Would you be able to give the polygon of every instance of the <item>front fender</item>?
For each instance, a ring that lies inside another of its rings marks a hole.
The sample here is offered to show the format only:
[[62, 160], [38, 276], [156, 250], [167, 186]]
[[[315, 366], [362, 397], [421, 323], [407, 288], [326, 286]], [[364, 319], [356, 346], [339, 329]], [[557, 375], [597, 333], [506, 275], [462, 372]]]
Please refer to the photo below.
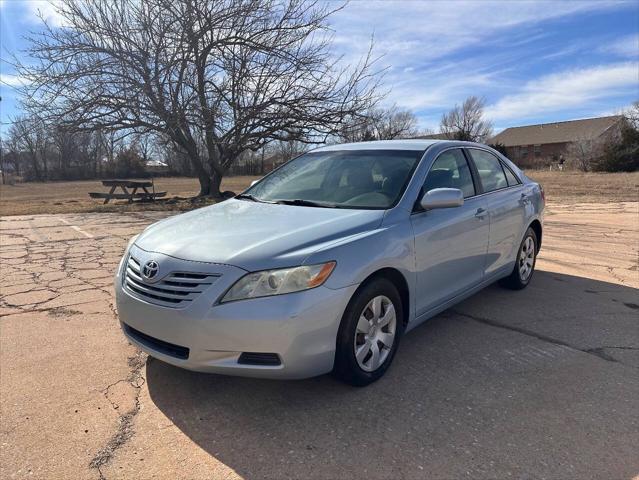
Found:
[[[315, 252], [305, 260], [304, 264], [316, 264], [334, 260], [338, 263], [336, 268], [324, 285], [332, 289], [338, 289], [360, 284], [371, 275], [384, 268], [392, 268], [400, 272], [404, 277], [408, 285], [410, 292], [414, 291], [415, 280], [415, 270], [414, 237], [410, 223], [407, 221], [387, 226], [342, 239]], [[410, 315], [412, 319], [414, 311], [413, 299], [411, 302]]]

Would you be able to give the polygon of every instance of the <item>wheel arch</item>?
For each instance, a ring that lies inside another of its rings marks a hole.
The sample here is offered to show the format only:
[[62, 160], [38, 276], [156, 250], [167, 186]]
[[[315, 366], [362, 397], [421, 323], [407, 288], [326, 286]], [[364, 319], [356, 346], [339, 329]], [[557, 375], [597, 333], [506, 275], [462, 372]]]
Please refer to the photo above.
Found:
[[386, 267], [377, 270], [364, 279], [354, 294], [353, 297], [366, 285], [375, 279], [380, 278], [384, 278], [390, 281], [397, 288], [402, 304], [403, 315], [402, 322], [405, 328], [406, 327], [410, 318], [410, 293], [408, 283], [404, 275], [397, 269], [390, 267]]
[[535, 219], [529, 224], [528, 228], [532, 228], [535, 233], [536, 234], [538, 243], [537, 248], [537, 252], [539, 252], [541, 248], [542, 242], [542, 232], [543, 230], [541, 222], [537, 219]]

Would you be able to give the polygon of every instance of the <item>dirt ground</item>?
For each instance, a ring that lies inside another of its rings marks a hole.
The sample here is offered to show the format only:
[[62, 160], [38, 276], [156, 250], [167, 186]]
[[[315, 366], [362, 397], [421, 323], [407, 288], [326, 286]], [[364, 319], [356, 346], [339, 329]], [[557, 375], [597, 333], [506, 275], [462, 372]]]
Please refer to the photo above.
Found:
[[406, 337], [391, 369], [382, 380], [364, 389], [348, 387], [327, 376], [295, 382], [257, 380], [200, 374], [177, 369], [137, 352], [121, 335], [113, 302], [112, 275], [129, 237], [167, 212], [89, 213], [4, 217], [0, 219], [0, 478], [210, 479], [263, 478], [486, 478], [629, 479], [639, 475], [639, 270], [639, 202], [560, 203], [550, 194], [541, 256], [531, 286], [517, 293], [492, 286], [414, 330]]
[[[155, 191], [167, 191], [167, 198], [153, 203], [137, 203], [130, 205], [123, 201], [111, 202], [104, 206], [101, 200], [90, 199], [88, 192], [107, 192], [106, 188], [98, 181], [49, 182], [45, 183], [27, 183], [12, 185], [0, 185], [0, 215], [27, 215], [57, 213], [103, 212], [129, 212], [174, 210], [183, 211], [202, 206], [212, 201], [193, 201], [188, 198], [197, 194], [199, 188], [197, 179], [180, 177], [161, 177], [155, 179]], [[529, 176], [543, 185], [549, 198], [557, 202], [604, 202], [639, 201], [639, 172], [629, 173], [586, 173], [571, 171], [558, 172], [540, 171], [527, 171]], [[242, 176], [224, 178], [221, 190], [229, 190], [238, 193], [247, 188], [251, 181], [260, 177]]]

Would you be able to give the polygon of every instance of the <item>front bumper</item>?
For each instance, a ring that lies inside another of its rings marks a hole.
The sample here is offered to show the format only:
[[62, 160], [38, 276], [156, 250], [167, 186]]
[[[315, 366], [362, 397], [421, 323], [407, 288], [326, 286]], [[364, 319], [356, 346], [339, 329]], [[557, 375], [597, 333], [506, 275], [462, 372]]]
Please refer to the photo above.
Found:
[[[236, 267], [198, 264], [198, 269], [209, 268], [224, 272], [217, 281], [184, 308], [170, 308], [150, 303], [136, 296], [123, 286], [121, 268], [115, 278], [115, 287], [117, 307], [124, 334], [131, 342], [150, 355], [176, 366], [196, 371], [256, 377], [290, 379], [305, 378], [329, 372], [333, 367], [336, 338], [341, 317], [357, 285], [335, 290], [323, 286], [302, 292], [214, 305], [217, 298], [246, 272]], [[280, 365], [263, 365], [239, 363], [242, 352], [275, 353], [280, 359]], [[163, 261], [173, 262], [177, 259], [165, 259], [162, 255], [143, 251], [134, 246], [136, 257], [157, 259], [161, 266]], [[188, 349], [188, 358], [184, 358], [184, 351], [164, 347], [164, 343]], [[145, 336], [150, 337], [158, 343], [146, 341]]]

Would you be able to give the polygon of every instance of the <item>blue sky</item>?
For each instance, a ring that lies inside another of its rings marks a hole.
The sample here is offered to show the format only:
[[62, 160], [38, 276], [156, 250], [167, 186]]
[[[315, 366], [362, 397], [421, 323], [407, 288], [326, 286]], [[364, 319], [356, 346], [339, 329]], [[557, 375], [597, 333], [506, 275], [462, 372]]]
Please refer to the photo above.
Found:
[[[502, 1], [494, 2], [472, 1], [360, 1], [354, 0], [331, 18], [336, 53], [343, 55], [343, 63], [355, 63], [367, 50], [372, 35], [375, 43], [375, 54], [382, 56], [379, 65], [387, 68], [383, 86], [391, 91], [385, 101], [411, 110], [418, 116], [421, 127], [436, 130], [442, 113], [471, 95], [484, 96], [487, 102], [487, 116], [492, 119], [497, 131], [509, 126], [556, 121], [617, 113], [639, 98], [639, 1], [614, 2], [600, 1]], [[43, 0], [0, 0], [0, 36], [3, 61], [9, 52], [18, 54], [25, 45], [22, 34], [39, 27], [38, 11], [55, 26], [60, 21], [53, 7]], [[20, 81], [4, 60], [0, 68], [1, 91], [0, 118], [4, 127], [20, 111], [11, 86]]]

